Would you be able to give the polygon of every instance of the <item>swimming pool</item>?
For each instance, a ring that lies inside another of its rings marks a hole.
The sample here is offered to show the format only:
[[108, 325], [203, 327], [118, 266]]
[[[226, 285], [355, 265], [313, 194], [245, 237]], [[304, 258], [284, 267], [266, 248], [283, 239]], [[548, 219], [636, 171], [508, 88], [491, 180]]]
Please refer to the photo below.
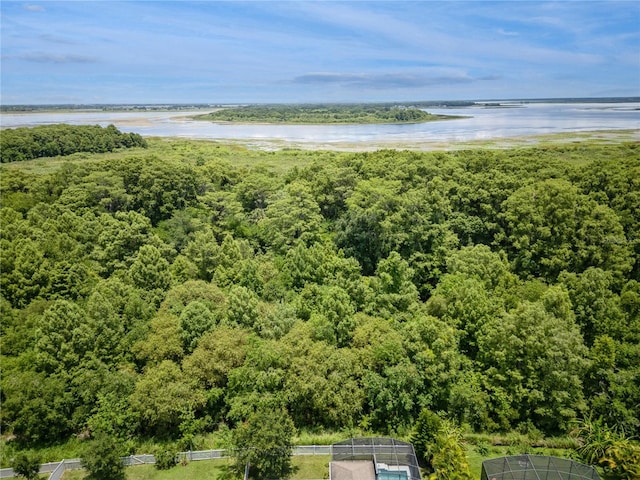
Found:
[[376, 476], [377, 480], [408, 480], [408, 476], [407, 472], [403, 471], [397, 471], [379, 470]]

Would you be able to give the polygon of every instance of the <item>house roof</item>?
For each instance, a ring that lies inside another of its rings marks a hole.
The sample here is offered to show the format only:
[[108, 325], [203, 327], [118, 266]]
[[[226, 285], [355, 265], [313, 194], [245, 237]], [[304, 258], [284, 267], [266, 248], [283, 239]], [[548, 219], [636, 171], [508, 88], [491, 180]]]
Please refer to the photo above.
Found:
[[334, 461], [330, 463], [330, 480], [375, 480], [376, 477], [374, 465], [372, 461]]

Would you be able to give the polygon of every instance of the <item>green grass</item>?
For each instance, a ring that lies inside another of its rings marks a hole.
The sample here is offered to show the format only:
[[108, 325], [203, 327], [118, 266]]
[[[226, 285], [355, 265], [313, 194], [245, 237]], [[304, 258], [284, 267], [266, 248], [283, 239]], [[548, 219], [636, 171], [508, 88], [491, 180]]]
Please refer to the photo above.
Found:
[[[226, 459], [220, 460], [192, 461], [184, 466], [180, 464], [169, 470], [158, 470], [152, 465], [131, 466], [126, 469], [126, 480], [214, 480], [224, 471], [224, 467], [228, 465], [230, 460]], [[329, 472], [328, 465], [330, 460], [330, 456], [296, 456], [291, 459], [295, 470], [290, 479], [295, 480], [323, 479], [328, 477]], [[62, 480], [80, 480], [85, 477], [86, 471], [82, 470], [66, 471]]]
[[295, 167], [303, 167], [318, 159], [333, 157], [338, 152], [322, 151], [311, 152], [307, 150], [286, 148], [286, 143], [279, 144], [282, 149], [275, 151], [267, 151], [251, 148], [250, 144], [229, 141], [225, 143], [203, 140], [193, 140], [173, 138], [147, 138], [148, 148], [137, 148], [123, 149], [107, 153], [91, 153], [81, 152], [65, 156], [51, 157], [45, 157], [26, 161], [1, 164], [0, 169], [17, 169], [27, 173], [44, 174], [55, 172], [64, 164], [85, 164], [97, 162], [131, 158], [157, 157], [168, 161], [175, 160], [191, 165], [203, 165], [210, 162], [218, 162], [227, 163], [236, 167], [255, 167], [261, 165], [271, 168], [281, 173]]
[[[186, 466], [180, 465], [168, 470], [157, 470], [154, 465], [144, 465], [127, 467], [126, 472], [126, 476], [127, 480], [190, 480], [194, 479], [203, 480], [215, 480], [223, 470], [227, 464], [227, 460], [209, 460], [201, 461], [189, 462]], [[86, 471], [82, 470], [66, 471], [62, 480], [82, 480], [86, 475]]]
[[352, 431], [354, 432], [339, 432], [341, 431], [334, 432], [330, 431], [324, 432], [313, 432], [302, 430], [293, 438], [294, 445], [330, 445], [352, 437], [363, 437], [372, 435], [364, 432]]
[[480, 478], [482, 466], [482, 461], [486, 459], [486, 458], [479, 454], [475, 448], [468, 448], [466, 453], [472, 475], [472, 478]]
[[0, 467], [5, 468], [10, 466], [10, 459], [19, 452], [31, 454], [37, 454], [40, 459], [41, 463], [55, 462], [59, 462], [63, 459], [80, 458], [83, 446], [83, 442], [75, 437], [73, 437], [67, 441], [61, 444], [37, 448], [19, 448], [15, 442], [7, 441], [4, 439], [0, 440]]
[[291, 478], [294, 480], [319, 479], [324, 479], [329, 477], [329, 463], [331, 460], [331, 456], [316, 455], [318, 456], [296, 456], [292, 457], [292, 461], [295, 471]]

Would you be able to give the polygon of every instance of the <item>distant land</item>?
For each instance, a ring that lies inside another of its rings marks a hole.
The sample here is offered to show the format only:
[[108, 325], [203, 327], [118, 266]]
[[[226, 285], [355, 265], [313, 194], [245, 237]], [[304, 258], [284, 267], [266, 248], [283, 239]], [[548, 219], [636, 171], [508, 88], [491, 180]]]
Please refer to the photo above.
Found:
[[331, 124], [395, 124], [420, 123], [464, 117], [447, 115], [435, 115], [415, 106], [395, 105], [391, 106], [369, 105], [256, 105], [227, 108], [220, 108], [206, 114], [194, 115], [193, 119], [218, 123], [256, 123], [290, 125]]
[[510, 104], [519, 103], [525, 104], [530, 103], [627, 103], [640, 102], [640, 97], [589, 97], [585, 98], [526, 98], [504, 99], [452, 100], [419, 101], [407, 102], [392, 102], [316, 103], [255, 103], [229, 104], [207, 103], [174, 103], [152, 104], [30, 104], [0, 105], [0, 112], [11, 113], [22, 113], [52, 111], [157, 111], [184, 111], [203, 110], [215, 108], [229, 108], [245, 106], [293, 106], [308, 107], [353, 106], [366, 106], [382, 108], [389, 108], [395, 106], [423, 108], [460, 108], [487, 105], [499, 106], [504, 103]]

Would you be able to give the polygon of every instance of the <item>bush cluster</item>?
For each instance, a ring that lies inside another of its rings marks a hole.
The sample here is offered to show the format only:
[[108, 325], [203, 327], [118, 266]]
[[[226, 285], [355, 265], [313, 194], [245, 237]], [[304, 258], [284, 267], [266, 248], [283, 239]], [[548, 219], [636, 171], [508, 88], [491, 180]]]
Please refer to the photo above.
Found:
[[30, 128], [25, 127], [12, 129], [3, 129], [0, 138], [0, 162], [4, 163], [29, 160], [42, 157], [66, 156], [78, 152], [105, 153], [119, 148], [146, 147], [146, 141], [137, 133], [121, 133], [113, 124], [106, 127], [97, 126], [75, 126], [63, 124], [58, 125], [39, 126]]

